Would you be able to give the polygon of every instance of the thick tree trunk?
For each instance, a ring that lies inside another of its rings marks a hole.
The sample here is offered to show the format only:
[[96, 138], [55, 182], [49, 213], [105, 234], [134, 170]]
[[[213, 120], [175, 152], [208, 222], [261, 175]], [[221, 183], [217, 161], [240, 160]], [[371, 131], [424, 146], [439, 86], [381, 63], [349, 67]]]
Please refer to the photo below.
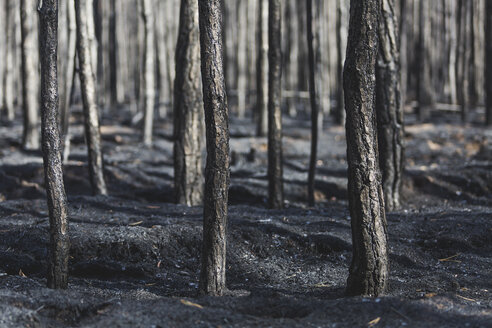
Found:
[[89, 172], [93, 194], [97, 195], [101, 194], [106, 196], [107, 192], [103, 171], [103, 159], [99, 126], [99, 115], [96, 100], [95, 75], [93, 69], [95, 67], [91, 56], [97, 56], [97, 52], [91, 51], [91, 39], [90, 34], [93, 29], [89, 29], [87, 21], [93, 18], [87, 15], [88, 9], [87, 0], [75, 0], [77, 35], [77, 51], [79, 62], [79, 73], [84, 111], [85, 131], [86, 141], [88, 150]]
[[201, 56], [201, 67], [206, 128], [207, 158], [205, 173], [205, 188], [203, 234], [202, 263], [200, 278], [200, 291], [205, 294], [216, 295], [222, 295], [226, 289], [225, 273], [226, 267], [226, 235], [228, 194], [230, 175], [228, 109], [223, 70], [222, 33], [222, 16], [220, 0], [199, 0], [199, 17]]
[[34, 0], [21, 0], [20, 5], [21, 28], [22, 40], [22, 79], [23, 119], [23, 139], [22, 144], [24, 149], [30, 150], [39, 148], [39, 139], [38, 122], [39, 118], [38, 111], [38, 92], [37, 77], [38, 73], [37, 64], [38, 49], [37, 40], [34, 28], [35, 17], [35, 10], [36, 4]]
[[281, 0], [269, 0], [269, 61], [268, 104], [268, 168], [269, 190], [269, 207], [278, 209], [283, 208], [284, 204], [283, 186], [282, 131], [281, 96], [281, 68], [282, 64], [281, 47]]
[[347, 295], [366, 295], [375, 296], [385, 293], [388, 277], [388, 256], [385, 213], [383, 195], [379, 170], [375, 107], [376, 78], [375, 74], [376, 60], [378, 52], [378, 18], [380, 10], [380, 0], [368, 0], [364, 1], [352, 0], [351, 4], [348, 43], [344, 73], [344, 84], [346, 111], [346, 122], [349, 202], [352, 228], [353, 258], [347, 283]]
[[40, 48], [41, 70], [41, 118], [42, 144], [45, 178], [50, 225], [50, 254], [48, 268], [47, 284], [49, 288], [67, 288], [69, 250], [70, 246], [68, 231], [68, 214], [64, 187], [60, 147], [61, 145], [59, 132], [58, 111], [57, 51], [58, 42], [57, 38], [58, 22], [58, 0], [42, 0], [38, 8], [40, 20]]
[[181, 6], [179, 30], [175, 57], [176, 69], [174, 92], [174, 186], [177, 203], [193, 206], [202, 204], [203, 198], [202, 155], [204, 129], [200, 69], [200, 51], [198, 17], [198, 3], [194, 0], [181, 0]]
[[488, 0], [485, 3], [485, 16], [486, 14], [485, 23], [485, 44], [486, 48], [485, 53], [485, 65], [486, 69], [485, 78], [485, 84], [486, 106], [486, 123], [488, 126], [492, 126], [492, 1]]
[[144, 36], [144, 45], [143, 80], [143, 93], [144, 97], [143, 102], [144, 112], [143, 141], [146, 146], [150, 146], [152, 143], [153, 125], [155, 98], [155, 93], [154, 56], [154, 27], [153, 8], [151, 0], [142, 0], [142, 15], [144, 23], [144, 27], [145, 31]]
[[269, 0], [259, 0], [258, 33], [258, 45], [257, 68], [257, 125], [257, 136], [266, 136], [268, 129], [268, 4]]
[[382, 177], [382, 183], [386, 210], [391, 211], [400, 207], [401, 176], [403, 169], [403, 147], [404, 138], [403, 131], [404, 125], [400, 94], [399, 54], [397, 20], [395, 9], [395, 0], [381, 0], [381, 13], [379, 25], [379, 52], [376, 70], [376, 108], [378, 127], [378, 142], [380, 166]]
[[62, 67], [62, 72], [64, 83], [61, 89], [60, 101], [61, 125], [63, 152], [63, 157], [64, 161], [68, 160], [70, 149], [69, 124], [71, 93], [75, 74], [76, 48], [76, 28], [75, 9], [73, 1], [68, 1], [66, 6], [67, 14], [67, 22], [66, 26], [67, 30], [66, 51], [66, 56], [64, 59]]
[[[315, 179], [317, 156], [318, 137], [319, 127], [319, 96], [318, 91], [317, 75], [321, 73], [316, 64], [319, 60], [319, 37], [318, 29], [319, 25], [319, 15], [317, 14], [313, 17], [313, 0], [307, 0], [307, 34], [308, 50], [309, 72], [309, 85], [311, 109], [311, 145], [310, 162], [308, 176], [308, 202], [310, 206], [315, 206], [315, 198], [314, 194], [315, 190]], [[319, 7], [314, 9], [319, 13]], [[315, 55], [315, 49], [318, 49], [318, 51]]]

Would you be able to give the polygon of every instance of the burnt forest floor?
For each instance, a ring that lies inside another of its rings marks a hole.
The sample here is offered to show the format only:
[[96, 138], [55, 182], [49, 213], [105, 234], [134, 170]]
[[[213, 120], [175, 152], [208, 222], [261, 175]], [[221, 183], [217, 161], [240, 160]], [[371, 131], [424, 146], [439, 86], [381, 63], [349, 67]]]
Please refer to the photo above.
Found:
[[228, 295], [218, 298], [197, 296], [201, 233], [202, 208], [173, 205], [172, 128], [169, 120], [155, 123], [155, 145], [149, 149], [141, 146], [139, 129], [129, 124], [129, 118], [122, 114], [105, 115], [102, 128], [106, 176], [110, 197], [91, 197], [79, 107], [74, 118], [71, 156], [64, 168], [66, 188], [69, 200], [71, 248], [69, 289], [62, 291], [48, 290], [45, 285], [48, 233], [48, 218], [44, 187], [41, 153], [20, 150], [21, 120], [0, 127], [0, 327], [242, 327], [247, 326], [298, 327], [492, 327], [492, 130], [475, 123], [462, 126], [456, 114], [437, 114], [429, 121], [434, 124], [411, 124], [406, 128], [407, 166], [404, 184], [404, 207], [387, 215], [390, 251], [391, 273], [388, 295], [380, 298], [343, 297], [351, 256], [351, 239], [346, 182], [345, 138], [343, 129], [327, 123], [320, 141], [316, 191], [317, 205], [313, 208], [306, 206], [306, 186], [310, 136], [308, 119], [284, 119], [284, 171], [287, 208], [283, 211], [266, 209], [267, 179], [266, 138], [254, 137], [251, 121], [231, 119], [231, 143], [232, 155], [227, 264]]

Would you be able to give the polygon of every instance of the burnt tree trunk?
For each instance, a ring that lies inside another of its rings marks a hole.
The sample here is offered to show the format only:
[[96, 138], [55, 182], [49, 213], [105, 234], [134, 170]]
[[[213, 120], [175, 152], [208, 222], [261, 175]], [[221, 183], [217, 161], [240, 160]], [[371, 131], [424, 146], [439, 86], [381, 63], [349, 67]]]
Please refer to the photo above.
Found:
[[[308, 176], [308, 202], [310, 206], [314, 206], [315, 202], [315, 178], [317, 157], [317, 153], [319, 126], [319, 97], [318, 95], [316, 75], [321, 73], [316, 64], [319, 59], [319, 53], [315, 53], [315, 49], [319, 49], [319, 35], [317, 32], [319, 21], [319, 15], [313, 16], [313, 0], [307, 0], [307, 6], [306, 10], [307, 16], [306, 22], [307, 26], [308, 57], [309, 65], [309, 86], [311, 109], [311, 145], [310, 160]], [[319, 8], [316, 8], [316, 13], [319, 13]]]
[[228, 110], [223, 68], [223, 53], [222, 40], [223, 14], [220, 0], [199, 0], [199, 18], [201, 57], [201, 67], [206, 130], [207, 159], [205, 173], [205, 187], [203, 229], [203, 238], [200, 281], [200, 293], [212, 295], [222, 295], [226, 289], [225, 273], [226, 267], [226, 236], [228, 195], [230, 175]]
[[269, 190], [269, 207], [278, 209], [283, 208], [284, 203], [283, 188], [282, 148], [282, 126], [281, 103], [281, 67], [282, 63], [281, 48], [281, 0], [269, 0], [269, 49], [268, 53], [269, 63], [268, 96], [268, 168]]
[[67, 14], [66, 12], [67, 22], [66, 26], [67, 32], [67, 42], [66, 46], [67, 48], [65, 60], [63, 61], [62, 72], [64, 84], [61, 89], [60, 101], [61, 125], [63, 152], [63, 158], [65, 163], [68, 159], [70, 150], [69, 122], [70, 112], [70, 103], [73, 84], [75, 74], [76, 48], [76, 28], [75, 9], [73, 1], [68, 1], [66, 6]]
[[175, 61], [176, 70], [174, 90], [174, 186], [177, 203], [193, 206], [202, 204], [203, 200], [202, 153], [204, 131], [201, 84], [200, 79], [200, 52], [198, 18], [198, 6], [196, 0], [181, 0], [180, 19]]
[[430, 65], [429, 51], [430, 27], [430, 22], [429, 1], [421, 0], [418, 5], [419, 7], [419, 16], [418, 20], [419, 24], [417, 56], [417, 75], [416, 79], [417, 85], [416, 84], [417, 100], [417, 110], [416, 110], [419, 121], [422, 122], [426, 120], [430, 114], [430, 110], [433, 104], [433, 96], [430, 73], [431, 70]]
[[342, 8], [344, 0], [336, 0], [337, 9], [336, 32], [337, 54], [337, 88], [336, 86], [337, 94], [337, 110], [335, 114], [335, 118], [337, 123], [343, 126], [345, 123], [346, 116], [345, 111], [344, 97], [343, 82], [343, 69], [345, 45], [343, 38], [343, 32], [344, 32], [342, 23], [343, 15]]
[[38, 72], [37, 65], [37, 58], [38, 52], [37, 45], [37, 41], [34, 28], [35, 14], [35, 8], [36, 4], [34, 0], [21, 0], [20, 5], [21, 29], [22, 41], [21, 45], [22, 59], [22, 86], [23, 120], [23, 137], [22, 144], [24, 149], [30, 150], [39, 148], [38, 115], [38, 95], [37, 76]]
[[400, 69], [397, 20], [395, 10], [395, 0], [381, 0], [381, 13], [379, 25], [379, 52], [376, 70], [376, 108], [378, 128], [378, 137], [379, 159], [382, 176], [382, 183], [386, 210], [391, 211], [400, 207], [400, 201], [401, 177], [403, 169], [403, 144], [404, 140], [403, 131], [403, 112], [401, 107], [400, 88]]
[[486, 14], [485, 23], [485, 43], [486, 47], [485, 54], [485, 65], [486, 69], [485, 78], [485, 84], [486, 106], [486, 123], [488, 126], [492, 126], [492, 1], [488, 0], [489, 1], [485, 1], [485, 16]]
[[153, 123], [155, 99], [154, 54], [154, 27], [153, 8], [150, 0], [142, 0], [142, 16], [144, 23], [144, 44], [143, 77], [143, 95], [144, 97], [143, 102], [144, 112], [143, 141], [146, 146], [150, 146], [152, 143]]
[[88, 160], [89, 172], [92, 189], [94, 195], [106, 195], [107, 191], [103, 173], [103, 157], [101, 148], [101, 144], [98, 109], [96, 101], [95, 75], [92, 57], [93, 53], [91, 49], [88, 25], [87, 21], [92, 18], [87, 16], [87, 0], [75, 0], [76, 19], [77, 31], [77, 51], [79, 62], [79, 73], [84, 112], [84, 123], [86, 140], [88, 151]]
[[378, 152], [375, 110], [375, 102], [376, 82], [375, 70], [378, 51], [378, 18], [380, 10], [380, 0], [368, 0], [364, 1], [352, 0], [351, 4], [348, 43], [344, 72], [344, 84], [346, 115], [347, 154], [348, 166], [348, 190], [352, 232], [353, 256], [347, 286], [347, 295], [364, 295], [375, 296], [385, 293], [388, 277], [388, 257], [385, 210], [378, 159]]
[[257, 115], [257, 136], [266, 136], [268, 129], [268, 4], [269, 0], [259, 0], [258, 35], [258, 45], [257, 68], [257, 82], [256, 86], [257, 90], [257, 101], [256, 105]]
[[15, 119], [14, 100], [14, 75], [15, 71], [14, 58], [15, 39], [14, 26], [14, 19], [17, 5], [17, 1], [4, 1], [5, 5], [5, 24], [3, 27], [5, 30], [5, 48], [3, 84], [3, 93], [2, 103], [3, 111], [5, 111], [6, 120], [11, 121]]
[[58, 87], [57, 72], [58, 30], [58, 0], [42, 0], [38, 8], [40, 20], [40, 48], [41, 70], [41, 118], [42, 144], [45, 180], [50, 226], [50, 251], [47, 282], [48, 288], [67, 288], [69, 248], [68, 221], [67, 201], [64, 187], [61, 156], [61, 146], [58, 122]]

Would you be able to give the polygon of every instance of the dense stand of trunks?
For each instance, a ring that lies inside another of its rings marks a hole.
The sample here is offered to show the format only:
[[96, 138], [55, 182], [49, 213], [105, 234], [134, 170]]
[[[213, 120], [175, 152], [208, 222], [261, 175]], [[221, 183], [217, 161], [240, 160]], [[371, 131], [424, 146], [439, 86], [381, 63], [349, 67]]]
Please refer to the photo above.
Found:
[[[1, 120], [11, 121], [16, 117], [15, 106], [22, 104], [23, 130], [22, 147], [27, 150], [38, 150], [40, 130], [50, 219], [51, 243], [47, 286], [66, 289], [68, 269], [68, 216], [61, 160], [68, 160], [70, 148], [70, 108], [75, 92], [81, 92], [90, 181], [94, 195], [107, 195], [99, 119], [101, 110], [114, 111], [121, 105], [130, 104], [134, 124], [140, 124], [143, 144], [152, 148], [154, 113], [161, 119], [172, 112], [176, 202], [190, 206], [203, 205], [203, 241], [200, 292], [222, 296], [226, 291], [226, 234], [229, 179], [229, 98], [231, 111], [239, 119], [255, 119], [257, 136], [268, 136], [268, 206], [279, 210], [284, 207], [282, 141], [282, 112], [298, 117], [307, 112], [311, 117], [312, 139], [307, 188], [309, 205], [315, 206], [315, 190], [318, 136], [322, 131], [325, 114], [332, 112], [336, 124], [345, 125], [347, 138], [348, 187], [354, 251], [346, 292], [351, 295], [379, 295], [385, 292], [388, 276], [388, 255], [385, 211], [397, 210], [401, 204], [400, 190], [404, 164], [404, 108], [414, 100], [417, 119], [423, 122], [429, 118], [436, 102], [459, 104], [462, 122], [468, 122], [475, 108], [485, 104], [485, 123], [492, 126], [492, 3], [487, 0], [454, 1], [384, 0], [349, 1], [336, 0], [318, 1], [242, 0], [233, 2], [221, 0], [179, 0], [166, 1], [146, 0], [124, 1], [84, 0], [62, 1], [59, 9], [57, 0], [29, 0], [13, 1], [1, 0], [0, 21], [5, 32], [0, 37], [0, 76]], [[204, 171], [202, 155], [205, 136], [207, 157]], [[309, 91], [310, 107], [304, 99], [304, 91]], [[34, 18], [38, 4], [39, 21]]]

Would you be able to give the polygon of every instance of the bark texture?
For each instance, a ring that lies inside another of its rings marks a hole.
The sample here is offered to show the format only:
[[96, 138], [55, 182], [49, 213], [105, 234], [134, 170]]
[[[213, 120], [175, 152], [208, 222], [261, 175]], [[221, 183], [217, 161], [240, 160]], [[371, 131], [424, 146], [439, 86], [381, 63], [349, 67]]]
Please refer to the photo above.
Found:
[[23, 137], [22, 144], [24, 149], [32, 150], [39, 148], [39, 139], [38, 122], [39, 118], [38, 111], [38, 92], [37, 77], [38, 73], [37, 62], [38, 51], [37, 42], [34, 25], [35, 19], [35, 8], [36, 4], [34, 0], [21, 0], [20, 5], [21, 28], [22, 42], [21, 46], [22, 60], [22, 93], [23, 115]]
[[58, 14], [58, 0], [43, 0], [38, 8], [40, 20], [40, 48], [41, 70], [41, 118], [42, 144], [45, 179], [50, 225], [50, 250], [47, 282], [48, 288], [67, 288], [68, 268], [68, 262], [70, 245], [68, 231], [68, 217], [66, 196], [64, 187], [60, 146], [61, 146], [58, 123], [58, 82], [57, 78]]
[[202, 105], [200, 62], [200, 51], [198, 17], [198, 3], [194, 0], [181, 0], [180, 20], [175, 62], [176, 66], [176, 75], [174, 89], [174, 186], [177, 203], [193, 206], [202, 204], [203, 198], [202, 154], [204, 131], [204, 117]]
[[315, 53], [315, 49], [319, 49], [319, 39], [317, 29], [319, 23], [317, 15], [313, 15], [313, 0], [307, 0], [307, 33], [308, 49], [309, 71], [309, 86], [311, 109], [311, 145], [310, 160], [308, 176], [308, 202], [311, 207], [315, 204], [315, 197], [314, 193], [315, 189], [315, 179], [317, 155], [318, 138], [319, 128], [319, 99], [316, 80], [316, 68], [317, 56], [319, 59], [319, 54]]
[[282, 64], [281, 47], [281, 0], [269, 0], [269, 49], [268, 53], [269, 61], [268, 103], [268, 168], [269, 190], [269, 207], [278, 209], [283, 208], [284, 203], [283, 186], [282, 147], [282, 126], [281, 103], [281, 68]]
[[379, 159], [382, 176], [382, 183], [386, 210], [391, 211], [400, 207], [400, 201], [401, 177], [403, 169], [403, 152], [404, 148], [403, 121], [403, 114], [401, 106], [400, 89], [400, 70], [397, 20], [395, 10], [395, 0], [381, 0], [381, 14], [379, 24], [379, 52], [376, 70], [376, 108], [378, 127], [378, 139]]
[[492, 126], [492, 1], [488, 0], [484, 2], [486, 7], [485, 11], [486, 15], [485, 30], [485, 38], [486, 52], [485, 59], [486, 75], [485, 79], [486, 109], [486, 123], [488, 126]]
[[143, 141], [145, 145], [150, 146], [152, 143], [153, 123], [155, 99], [155, 87], [154, 64], [155, 60], [154, 51], [154, 20], [152, 10], [153, 9], [151, 0], [142, 0], [142, 15], [144, 23], [144, 50], [143, 73], [143, 91], [144, 97], [143, 101], [144, 111]]
[[77, 29], [77, 50], [79, 61], [79, 73], [84, 112], [84, 120], [86, 141], [88, 150], [89, 172], [93, 194], [97, 195], [101, 194], [106, 196], [107, 192], [103, 171], [103, 158], [101, 144], [98, 109], [96, 101], [95, 76], [92, 56], [98, 54], [91, 51], [91, 44], [90, 40], [94, 37], [89, 37], [90, 31], [87, 22], [89, 18], [87, 10], [87, 0], [75, 0], [76, 19]]
[[375, 70], [378, 51], [378, 18], [381, 4], [379, 0], [370, 0], [364, 1], [352, 0], [351, 4], [348, 42], [344, 74], [344, 90], [345, 94], [348, 176], [349, 205], [350, 209], [352, 232], [353, 256], [347, 286], [347, 294], [376, 296], [384, 293], [386, 288], [388, 276], [388, 257], [385, 210], [379, 169], [375, 109], [375, 101], [376, 81]]
[[257, 68], [257, 114], [257, 136], [266, 136], [268, 129], [268, 4], [269, 0], [259, 0], [258, 33], [258, 45]]
[[225, 273], [226, 267], [226, 234], [228, 203], [228, 193], [230, 177], [228, 110], [223, 68], [222, 23], [221, 0], [199, 0], [199, 19], [201, 54], [201, 67], [206, 129], [206, 135], [207, 157], [205, 173], [205, 186], [202, 261], [199, 289], [201, 293], [212, 295], [222, 295], [226, 289]]
[[6, 120], [11, 121], [15, 118], [14, 103], [14, 74], [15, 68], [13, 51], [15, 47], [14, 20], [17, 5], [17, 1], [5, 1], [5, 10], [6, 14], [4, 27], [6, 36], [5, 43], [4, 71], [3, 80], [3, 93], [2, 106]]
[[429, 19], [430, 15], [429, 6], [430, 2], [423, 0], [419, 2], [419, 21], [418, 19], [419, 27], [417, 54], [417, 72], [416, 81], [417, 103], [417, 114], [419, 121], [423, 122], [427, 119], [434, 101], [431, 82], [431, 73], [429, 47], [429, 43], [431, 38], [430, 25], [430, 21]]

